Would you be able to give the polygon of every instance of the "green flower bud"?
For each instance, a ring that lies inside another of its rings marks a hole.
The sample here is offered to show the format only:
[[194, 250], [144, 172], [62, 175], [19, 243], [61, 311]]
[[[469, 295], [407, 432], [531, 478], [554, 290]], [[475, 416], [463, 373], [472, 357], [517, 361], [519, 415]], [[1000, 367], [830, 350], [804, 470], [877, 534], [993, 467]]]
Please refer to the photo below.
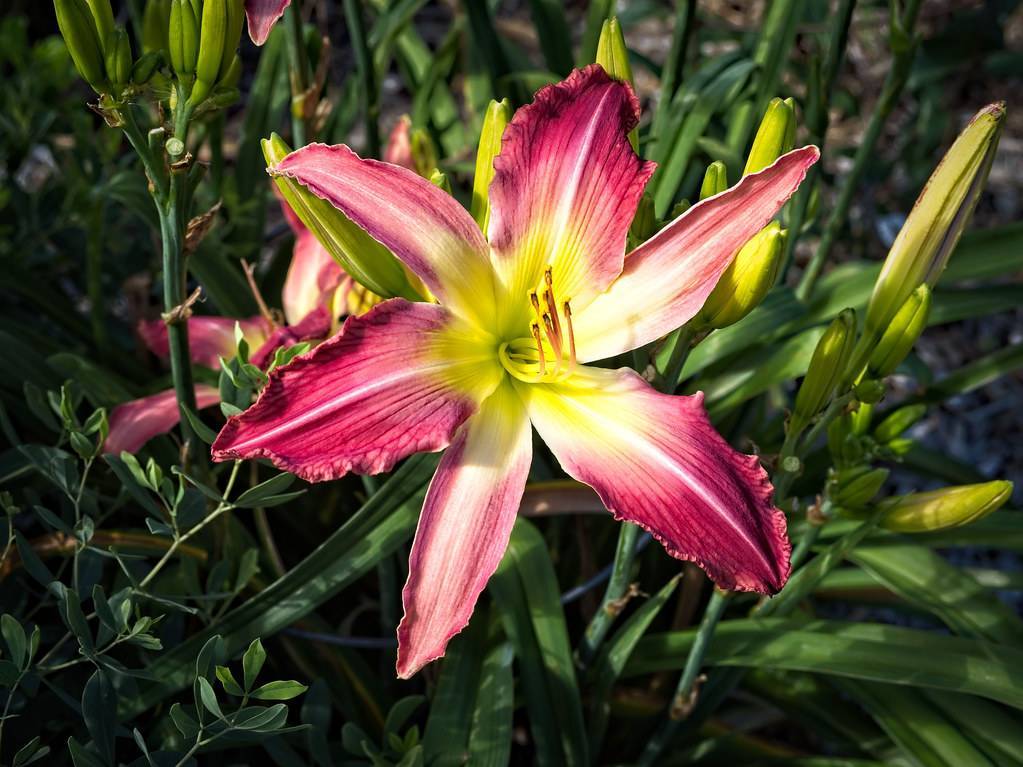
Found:
[[428, 179], [431, 183], [451, 195], [452, 190], [450, 182], [445, 174], [435, 167], [428, 177]]
[[192, 105], [200, 103], [209, 93], [216, 82], [224, 52], [225, 38], [228, 22], [227, 0], [205, 0], [202, 6], [198, 51], [195, 72], [196, 78], [189, 100]]
[[887, 443], [885, 446], [888, 451], [896, 456], [904, 456], [913, 448], [915, 441], [908, 438], [896, 438]]
[[865, 326], [868, 334], [880, 335], [914, 288], [923, 283], [932, 288], [936, 284], [971, 216], [988, 175], [997, 147], [1005, 116], [1005, 103], [994, 103], [979, 111], [952, 145], [926, 184], [892, 246], [876, 283], [868, 305]]
[[787, 99], [774, 98], [769, 104], [754, 139], [743, 173], [745, 175], [758, 172], [774, 163], [779, 157], [792, 149], [794, 145], [796, 124], [794, 102], [791, 98]]
[[872, 469], [866, 465], [838, 471], [834, 479], [834, 489], [830, 492], [830, 497], [834, 504], [843, 508], [852, 509], [862, 508], [870, 502], [877, 493], [889, 475], [889, 470], [882, 468]]
[[873, 414], [873, 403], [867, 403], [861, 400], [858, 405], [849, 415], [850, 430], [852, 434], [859, 436], [865, 435], [869, 429]]
[[53, 0], [59, 28], [77, 70], [84, 80], [98, 93], [105, 93], [109, 88], [106, 78], [102, 50], [93, 16], [84, 0]]
[[923, 404], [906, 405], [894, 411], [883, 419], [874, 431], [874, 438], [881, 443], [888, 443], [895, 439], [919, 420], [926, 412], [927, 406]]
[[512, 112], [508, 99], [499, 102], [491, 100], [485, 114], [476, 157], [471, 206], [471, 213], [483, 232], [487, 231], [489, 220], [489, 187], [494, 175], [493, 161], [500, 151], [502, 135], [511, 117]]
[[719, 329], [734, 324], [746, 316], [758, 306], [775, 283], [787, 235], [777, 222], [772, 222], [746, 243], [739, 251], [721, 277], [699, 313], [699, 320], [705, 327]]
[[240, 57], [237, 53], [233, 53], [230, 64], [226, 70], [220, 74], [220, 79], [219, 86], [227, 88], [236, 88], [240, 80], [242, 72], [242, 63]]
[[430, 179], [432, 175], [437, 169], [438, 160], [436, 148], [428, 132], [421, 128], [413, 128], [410, 133], [410, 151], [417, 174], [425, 178]]
[[116, 88], [122, 88], [130, 81], [132, 70], [132, 55], [129, 38], [124, 28], [116, 28], [113, 33], [108, 46], [105, 59], [105, 66], [108, 77]]
[[895, 315], [870, 355], [868, 363], [868, 373], [871, 378], [882, 378], [892, 373], [909, 353], [926, 326], [931, 302], [931, 291], [926, 285], [921, 285], [912, 292]]
[[1011, 482], [998, 480], [984, 483], [943, 488], [939, 490], [912, 494], [893, 499], [881, 505], [887, 509], [879, 525], [885, 529], [906, 533], [937, 531], [969, 524], [995, 511], [1007, 502], [1011, 496], [1013, 487]]
[[[595, 61], [613, 78], [634, 87], [633, 75], [622, 30], [616, 16], [604, 21], [599, 38]], [[634, 151], [638, 151], [638, 127], [634, 127], [630, 132], [628, 137]]]
[[149, 82], [153, 75], [163, 62], [163, 52], [159, 50], [155, 50], [144, 54], [136, 61], [132, 68], [131, 77], [131, 82], [136, 85], [143, 85]]
[[[242, 0], [226, 0], [227, 20], [222, 58], [218, 72], [220, 80], [227, 83], [228, 79], [228, 74], [237, 59], [236, 54], [240, 41], [245, 18], [244, 13], [244, 8]], [[229, 83], [230, 87], [237, 86], [237, 78], [233, 83]], [[240, 76], [240, 60], [238, 72]]]
[[881, 401], [886, 391], [886, 388], [883, 382], [875, 379], [864, 379], [854, 385], [854, 393], [857, 399], [862, 403], [869, 405], [873, 405]]
[[172, 68], [179, 77], [186, 77], [194, 73], [198, 56], [199, 42], [199, 32], [198, 23], [191, 3], [187, 0], [172, 0], [169, 24], [168, 43], [170, 50]]
[[851, 309], [844, 309], [832, 322], [818, 341], [805, 376], [796, 397], [793, 414], [789, 425], [790, 433], [798, 433], [827, 405], [835, 391], [854, 345], [856, 329], [855, 312]]
[[417, 289], [409, 279], [409, 274], [391, 252], [326, 201], [319, 198], [295, 180], [274, 174], [274, 169], [291, 150], [277, 134], [261, 142], [268, 169], [282, 195], [297, 216], [351, 277], [374, 293], [384, 298], [399, 296], [414, 300], [423, 300], [428, 294]]
[[96, 28], [101, 50], [105, 56], [109, 54], [111, 46], [111, 40], [115, 32], [115, 23], [110, 0], [86, 0]]
[[148, 0], [143, 11], [142, 30], [142, 49], [144, 53], [156, 51], [165, 51], [169, 53], [168, 38], [168, 29], [170, 21], [171, 0]]
[[701, 200], [711, 197], [724, 191], [728, 188], [727, 175], [727, 169], [723, 162], [719, 161], [715, 161], [707, 167], [700, 189], [699, 198]]

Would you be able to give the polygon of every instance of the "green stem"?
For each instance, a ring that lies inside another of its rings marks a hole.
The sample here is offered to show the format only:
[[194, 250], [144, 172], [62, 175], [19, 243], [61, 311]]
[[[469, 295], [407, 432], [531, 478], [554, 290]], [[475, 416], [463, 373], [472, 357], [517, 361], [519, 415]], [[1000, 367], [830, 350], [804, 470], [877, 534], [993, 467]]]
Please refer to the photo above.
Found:
[[[892, 110], [899, 99], [909, 76], [916, 49], [916, 43], [908, 41], [894, 52], [893, 61], [863, 136], [860, 140], [851, 170], [845, 179], [824, 229], [820, 242], [802, 277], [796, 292], [797, 298], [805, 302], [811, 295], [817, 280], [834, 244], [844, 227], [852, 200], [859, 188], [859, 184], [868, 165], [874, 158], [877, 141]], [[907, 38], [912, 35], [921, 0], [910, 0], [902, 17], [901, 25]]]
[[379, 95], [373, 58], [368, 46], [364, 19], [360, 2], [356, 0], [344, 0], [344, 10], [349, 36], [353, 46], [358, 74], [363, 88], [361, 93], [366, 135], [366, 150], [369, 157], [379, 157], [381, 146], [379, 123], [380, 112]]
[[660, 388], [663, 393], [673, 393], [677, 387], [685, 363], [692, 348], [697, 329], [695, 323], [690, 323], [680, 328], [676, 337], [668, 362], [666, 363], [664, 376]]
[[154, 154], [147, 139], [141, 132], [135, 119], [132, 107], [128, 105], [121, 111], [122, 119], [122, 130], [142, 162], [148, 179], [152, 186], [154, 198], [158, 200], [164, 199], [168, 193], [168, 183], [161, 158]]
[[292, 144], [297, 148], [306, 145], [308, 138], [308, 126], [305, 118], [306, 112], [305, 98], [311, 83], [311, 75], [304, 38], [301, 11], [301, 3], [297, 0], [293, 0], [285, 12], [285, 19], [287, 30], [287, 48], [289, 64], [289, 72], [292, 95], [291, 111], [292, 123]]
[[636, 553], [636, 545], [641, 529], [636, 525], [624, 521], [621, 526], [611, 575], [599, 609], [587, 627], [578, 651], [579, 662], [587, 666], [595, 656], [596, 652], [621, 609], [619, 605], [627, 590]]
[[657, 730], [648, 743], [637, 763], [640, 767], [656, 764], [659, 756], [675, 735], [682, 721], [687, 716], [693, 705], [693, 691], [706, 653], [717, 626], [730, 600], [731, 593], [715, 589], [708, 603], [672, 699], [669, 720]]
[[[849, 28], [857, 0], [840, 0], [839, 6], [834, 14], [827, 57], [821, 73], [820, 82], [814, 97], [808, 106], [807, 123], [809, 130], [809, 143], [816, 145], [823, 155], [830, 114], [829, 110], [835, 81], [842, 64], [847, 46]], [[819, 174], [820, 163], [816, 163], [808, 170], [806, 178], [791, 202], [785, 253], [780, 280], [783, 284], [791, 263], [796, 245], [805, 222], [810, 200]]]

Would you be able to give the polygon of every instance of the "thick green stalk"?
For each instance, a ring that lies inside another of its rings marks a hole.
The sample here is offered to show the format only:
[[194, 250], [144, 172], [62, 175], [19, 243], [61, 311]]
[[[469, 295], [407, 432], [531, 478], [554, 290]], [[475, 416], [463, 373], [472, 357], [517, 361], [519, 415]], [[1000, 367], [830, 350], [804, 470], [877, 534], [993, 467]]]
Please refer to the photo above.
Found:
[[621, 611], [622, 600], [627, 592], [640, 531], [638, 526], [624, 521], [621, 525], [611, 575], [599, 608], [587, 627], [577, 652], [579, 662], [584, 665], [588, 665], [596, 655], [597, 650], [607, 634], [616, 617]]
[[308, 126], [305, 118], [306, 112], [305, 98], [311, 83], [311, 75], [303, 31], [300, 0], [293, 0], [285, 12], [289, 69], [289, 76], [292, 94], [291, 110], [292, 124], [292, 144], [297, 148], [305, 145], [308, 140]]
[[852, 168], [844, 181], [826, 224], [817, 248], [800, 281], [796, 294], [800, 300], [806, 301], [812, 293], [817, 280], [834, 244], [844, 227], [852, 200], [859, 188], [859, 184], [868, 164], [873, 158], [879, 136], [892, 110], [899, 99], [909, 76], [917, 45], [911, 39], [921, 0], [910, 0], [902, 16], [901, 26], [906, 40], [894, 52], [892, 65], [885, 80], [882, 90], [857, 149]]
[[379, 158], [381, 147], [379, 122], [380, 114], [379, 95], [373, 58], [367, 42], [365, 23], [360, 2], [356, 0], [344, 0], [344, 10], [350, 39], [354, 50], [357, 70], [362, 86], [362, 102], [366, 136], [366, 149], [369, 156]]
[[[827, 57], [821, 70], [819, 85], [813, 98], [808, 105], [806, 122], [809, 130], [808, 142], [817, 146], [823, 154], [829, 119], [829, 110], [835, 81], [844, 59], [852, 17], [857, 0], [841, 0], [832, 21]], [[813, 190], [819, 175], [820, 163], [816, 163], [808, 170], [807, 175], [789, 206], [788, 234], [780, 281], [784, 281], [792, 260], [795, 247], [803, 227]]]

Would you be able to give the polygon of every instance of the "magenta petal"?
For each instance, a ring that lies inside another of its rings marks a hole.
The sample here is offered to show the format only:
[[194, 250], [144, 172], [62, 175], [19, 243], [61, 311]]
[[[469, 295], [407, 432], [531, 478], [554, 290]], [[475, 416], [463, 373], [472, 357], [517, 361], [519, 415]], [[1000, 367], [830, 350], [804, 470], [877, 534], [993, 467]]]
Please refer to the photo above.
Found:
[[[180, 422], [180, 414], [174, 390], [167, 390], [160, 393], [118, 405], [112, 411], [109, 418], [109, 432], [103, 447], [103, 453], [119, 454], [123, 451], [134, 453], [153, 437], [167, 433]], [[204, 409], [221, 401], [217, 388], [198, 383], [195, 388], [198, 409]]]
[[702, 394], [688, 397], [659, 394], [630, 369], [612, 370], [583, 367], [574, 378], [561, 385], [524, 387], [532, 423], [570, 476], [593, 487], [614, 517], [636, 523], [653, 534], [672, 556], [697, 563], [723, 589], [776, 593], [788, 578], [790, 549], [784, 514], [773, 505], [771, 482], [755, 456], [739, 454], [712, 427], [702, 405]]
[[376, 160], [361, 158], [345, 145], [311, 144], [287, 155], [271, 172], [292, 178], [332, 205], [386, 247], [418, 276], [441, 302], [461, 317], [492, 318], [494, 314], [493, 278], [487, 242], [472, 217], [454, 198], [408, 169]]
[[326, 338], [329, 334], [334, 321], [329, 309], [322, 305], [310, 311], [298, 324], [276, 328], [262, 345], [250, 355], [249, 362], [263, 370], [270, 364], [277, 349], [288, 347], [303, 341], [312, 341]]
[[518, 110], [504, 133], [499, 156], [494, 161], [495, 174], [490, 187], [491, 213], [489, 235], [497, 270], [508, 294], [528, 309], [522, 297], [540, 284], [545, 266], [552, 265], [555, 290], [560, 297], [572, 300], [573, 311], [582, 308], [593, 296], [603, 291], [622, 270], [628, 231], [644, 187], [655, 166], [638, 158], [627, 136], [639, 119], [639, 104], [630, 86], [610, 78], [599, 64], [573, 71], [564, 81], [541, 89], [531, 104]]
[[249, 35], [253, 42], [258, 46], [264, 45], [274, 25], [282, 16], [292, 0], [245, 0], [245, 10]]
[[768, 223], [799, 186], [808, 170], [819, 158], [817, 147], [808, 146], [786, 154], [765, 170], [745, 177], [735, 186], [694, 206], [628, 255], [621, 276], [586, 308], [573, 314], [578, 356], [581, 361], [605, 359], [653, 341], [684, 324], [698, 312], [739, 249]]
[[282, 291], [282, 301], [285, 317], [288, 323], [293, 325], [299, 323], [313, 311], [328, 306], [336, 291], [346, 276], [344, 271], [310, 231], [306, 230], [297, 233], [291, 261]]
[[243, 414], [230, 417], [211, 448], [217, 461], [263, 457], [311, 482], [332, 479], [353, 471], [370, 475], [390, 470], [398, 460], [416, 452], [439, 450], [447, 446], [458, 427], [472, 414], [497, 383], [498, 372], [482, 366], [477, 359], [482, 352], [461, 338], [449, 312], [437, 305], [393, 299], [358, 317], [349, 317], [339, 334], [282, 368], [275, 370], [256, 403]]
[[428, 490], [409, 560], [409, 576], [403, 592], [404, 616], [398, 629], [397, 675], [406, 679], [429, 662], [443, 655], [448, 641], [468, 624], [478, 597], [505, 553], [531, 463], [532, 446], [530, 425], [518, 397], [510, 387], [502, 386], [483, 404], [479, 412], [465, 423], [444, 455]]
[[[220, 367], [220, 356], [229, 359], [235, 355], [235, 324], [240, 325], [243, 335], [251, 348], [257, 348], [264, 343], [268, 329], [268, 323], [260, 316], [240, 320], [216, 316], [193, 316], [188, 319], [189, 353], [193, 363], [216, 370]], [[166, 324], [161, 319], [140, 321], [137, 328], [140, 337], [153, 354], [163, 359], [168, 357], [168, 336]]]

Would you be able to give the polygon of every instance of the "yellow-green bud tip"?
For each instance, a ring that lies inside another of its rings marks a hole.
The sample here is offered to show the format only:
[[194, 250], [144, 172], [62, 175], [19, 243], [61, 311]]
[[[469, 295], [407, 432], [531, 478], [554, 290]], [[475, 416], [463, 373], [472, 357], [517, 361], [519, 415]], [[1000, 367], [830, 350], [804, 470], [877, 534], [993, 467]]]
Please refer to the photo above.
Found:
[[971, 523], [995, 511], [1007, 502], [1012, 495], [1013, 485], [1010, 481], [997, 480], [978, 484], [949, 487], [934, 491], [912, 494], [891, 500], [884, 505], [887, 509], [880, 523], [883, 528], [902, 533], [928, 532], [957, 527]]

